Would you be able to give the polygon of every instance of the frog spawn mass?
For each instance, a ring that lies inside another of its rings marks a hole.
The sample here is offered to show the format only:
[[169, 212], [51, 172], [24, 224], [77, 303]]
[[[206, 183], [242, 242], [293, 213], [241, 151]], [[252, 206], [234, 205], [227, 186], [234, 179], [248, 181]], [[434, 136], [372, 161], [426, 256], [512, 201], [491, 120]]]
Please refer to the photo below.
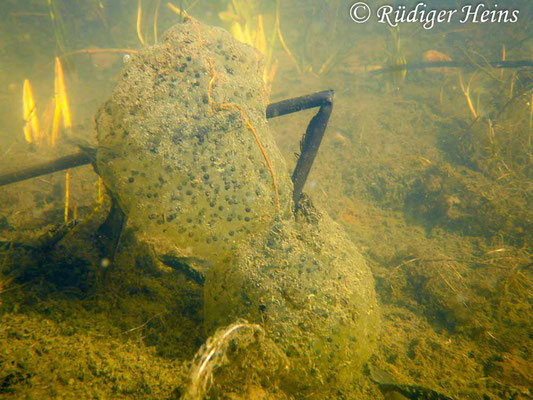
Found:
[[[167, 31], [163, 43], [143, 50], [132, 57], [110, 99], [97, 115], [98, 141], [97, 166], [102, 178], [128, 217], [129, 223], [158, 248], [173, 249], [180, 255], [197, 257], [211, 262], [205, 281], [205, 321], [208, 333], [242, 318], [264, 325], [266, 333], [288, 358], [290, 367], [283, 378], [288, 392], [298, 397], [323, 398], [326, 393], [349, 387], [372, 351], [379, 321], [372, 277], [364, 261], [339, 227], [326, 215], [310, 207], [307, 216], [293, 217], [291, 201], [292, 185], [285, 163], [268, 128], [265, 116], [266, 96], [262, 79], [263, 64], [259, 55], [253, 48], [237, 42], [225, 31], [189, 19]], [[272, 166], [272, 174], [247, 121], [258, 135]], [[279, 210], [276, 203], [276, 191], [279, 195]], [[273, 186], [273, 174], [278, 186]]]
[[[290, 210], [291, 183], [284, 161], [267, 128], [265, 113], [266, 96], [262, 79], [262, 61], [254, 50], [235, 41], [222, 29], [208, 28], [193, 20], [172, 27], [167, 33], [163, 43], [143, 50], [131, 58], [111, 98], [104, 106], [97, 117], [98, 141], [97, 165], [104, 182], [114, 195], [133, 226], [158, 245], [163, 241], [171, 243], [181, 256], [198, 255], [212, 261], [229, 254], [232, 245], [263, 226], [277, 213], [275, 192], [270, 171], [258, 145], [243, 116], [248, 120], [260, 138], [275, 173], [282, 211]], [[239, 105], [220, 109], [219, 103]]]

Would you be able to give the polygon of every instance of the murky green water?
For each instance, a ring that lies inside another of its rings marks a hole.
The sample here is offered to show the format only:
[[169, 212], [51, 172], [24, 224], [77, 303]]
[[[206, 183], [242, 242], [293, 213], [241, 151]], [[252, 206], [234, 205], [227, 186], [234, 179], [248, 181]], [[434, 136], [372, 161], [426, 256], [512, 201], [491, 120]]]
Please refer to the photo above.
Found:
[[[533, 47], [532, 8], [529, 1], [470, 3], [459, 1], [367, 2], [372, 14], [361, 23], [369, 9], [355, 1], [123, 0], [3, 0], [0, 7], [0, 182], [13, 172], [49, 165], [60, 171], [0, 186], [0, 398], [287, 399], [530, 399], [532, 379], [531, 349], [533, 122]], [[299, 143], [318, 107], [278, 117], [264, 116], [267, 104], [326, 90], [335, 90], [332, 113], [302, 196], [293, 198], [291, 176], [299, 158], [310, 150]], [[74, 154], [79, 165], [57, 165], [57, 159]]]

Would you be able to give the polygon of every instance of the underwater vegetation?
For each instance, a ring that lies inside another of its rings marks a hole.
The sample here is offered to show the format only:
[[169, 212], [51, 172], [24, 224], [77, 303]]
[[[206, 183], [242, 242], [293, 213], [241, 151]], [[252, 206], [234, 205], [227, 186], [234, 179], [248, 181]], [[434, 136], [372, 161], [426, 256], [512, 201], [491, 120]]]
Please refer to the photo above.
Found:
[[[307, 398], [356, 399], [381, 398], [524, 399], [532, 396], [531, 352], [533, 112], [531, 7], [528, 1], [512, 2], [524, 17], [515, 24], [446, 24], [427, 31], [413, 23], [391, 29], [379, 24], [354, 25], [347, 13], [351, 1], [127, 0], [4, 0], [0, 6], [0, 116], [0, 398], [149, 398], [276, 399]], [[266, 121], [258, 110], [273, 102], [330, 89], [335, 91], [334, 108], [318, 155], [303, 191], [302, 208], [293, 217], [290, 175], [302, 151], [300, 140], [312, 116], [308, 111]], [[165, 30], [187, 27], [187, 20], [199, 21], [187, 34], [192, 41], [203, 26], [220, 26], [250, 51], [254, 74], [245, 73], [231, 56], [242, 54], [227, 39], [211, 61], [203, 64], [192, 50], [176, 50], [177, 69], [163, 54], [151, 51], [165, 46]], [[47, 164], [86, 150], [84, 158], [71, 158], [48, 174], [4, 185], [5, 175]], [[123, 228], [108, 212], [119, 205], [130, 218]], [[342, 265], [356, 257], [370, 272]], [[358, 285], [367, 289], [345, 293]]]

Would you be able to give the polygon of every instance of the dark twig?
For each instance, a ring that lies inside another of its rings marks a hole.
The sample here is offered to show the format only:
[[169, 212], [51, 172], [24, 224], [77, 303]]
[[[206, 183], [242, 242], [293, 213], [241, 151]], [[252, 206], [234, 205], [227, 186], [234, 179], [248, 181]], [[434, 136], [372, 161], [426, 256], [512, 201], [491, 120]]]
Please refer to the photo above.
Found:
[[267, 108], [267, 118], [271, 118], [288, 114], [315, 107], [320, 107], [319, 111], [310, 122], [302, 139], [300, 147], [300, 156], [292, 176], [294, 188], [293, 193], [293, 202], [297, 205], [304, 186], [317, 153], [327, 126], [332, 109], [332, 104], [334, 92], [329, 90], [270, 104]]
[[[457, 61], [434, 61], [429, 62], [425, 62], [402, 64], [382, 67], [368, 72], [372, 75], [377, 75], [396, 71], [409, 70], [415, 70], [447, 67], [448, 68], [455, 68], [472, 67], [472, 63]], [[511, 60], [509, 61], [493, 61], [488, 64], [493, 68], [510, 68], [533, 67], [533, 60]]]
[[0, 175], [0, 186], [2, 186], [26, 180], [55, 172], [88, 164], [92, 161], [90, 157], [86, 152], [81, 152], [79, 153], [73, 154], [61, 157], [55, 160], [49, 162], [10, 173]]
[[270, 104], [266, 109], [266, 115], [267, 119], [273, 118], [297, 112], [308, 109], [322, 106], [326, 102], [332, 103], [334, 92], [333, 90], [324, 91], [285, 100]]
[[[334, 91], [329, 90], [273, 103], [267, 106], [266, 115], [268, 119], [285, 115], [316, 107], [320, 107], [319, 111], [309, 124], [301, 142], [301, 153], [292, 176], [294, 186], [293, 197], [295, 204], [297, 203], [317, 153], [331, 113]], [[62, 157], [50, 162], [11, 173], [0, 175], [0, 186], [18, 182], [51, 173], [91, 163], [95, 166], [95, 160], [96, 148], [82, 147], [82, 152]]]

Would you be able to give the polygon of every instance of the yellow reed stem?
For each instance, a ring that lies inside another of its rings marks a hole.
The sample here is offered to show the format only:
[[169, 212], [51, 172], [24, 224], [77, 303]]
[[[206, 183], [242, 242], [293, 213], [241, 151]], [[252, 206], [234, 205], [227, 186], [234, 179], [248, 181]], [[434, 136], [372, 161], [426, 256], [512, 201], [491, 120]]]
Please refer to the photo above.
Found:
[[59, 102], [62, 116], [63, 116], [63, 123], [64, 127], [68, 129], [72, 127], [71, 119], [71, 115], [66, 92], [66, 87], [65, 87], [63, 70], [60, 59], [56, 56], [56, 74], [55, 78], [56, 86], [56, 98]]
[[255, 41], [255, 46], [265, 57], [267, 54], [266, 40], [265, 38], [263, 22], [263, 17], [260, 13], [257, 18], [257, 25]]
[[179, 15], [181, 15], [181, 10], [173, 4], [169, 2], [167, 2], [167, 6], [170, 10]]
[[24, 135], [27, 142], [31, 143], [39, 137], [39, 126], [33, 93], [30, 81], [26, 79], [23, 85], [23, 108], [24, 130]]
[[474, 118], [476, 119], [478, 115], [473, 105], [470, 95], [469, 91], [470, 89], [470, 83], [468, 84], [466, 88], [465, 87], [463, 83], [462, 76], [463, 75], [459, 74], [459, 81], [461, 89], [466, 99], [467, 103], [467, 105]]
[[65, 182], [66, 186], [65, 193], [65, 201], [64, 220], [65, 224], [68, 223], [69, 213], [69, 200], [70, 196], [69, 189], [69, 183], [70, 177], [69, 170], [67, 170], [65, 177]]
[[136, 26], [137, 32], [138, 37], [142, 45], [144, 46], [145, 44], [144, 38], [143, 38], [141, 30], [142, 10], [142, 0], [138, 0], [137, 20]]
[[477, 118], [477, 112], [476, 112], [471, 99], [468, 90], [467, 92], [463, 92], [466, 98], [468, 107], [474, 118]]
[[172, 11], [178, 15], [183, 16], [183, 18], [187, 18], [188, 16], [186, 12], [177, 7], [173, 4], [169, 2], [167, 2], [167, 7]]
[[68, 129], [72, 127], [70, 108], [69, 108], [64, 79], [63, 69], [59, 57], [56, 57], [55, 62], [54, 100], [55, 104], [55, 108], [52, 127], [51, 142], [52, 146], [55, 146], [62, 116], [63, 127]]
[[158, 0], [156, 6], [154, 16], [154, 42], [157, 43], [158, 43], [158, 16], [161, 0]]
[[243, 43], [249, 44], [250, 43], [246, 43], [247, 39], [243, 29], [240, 23], [234, 22], [231, 26], [230, 32], [234, 38]]

